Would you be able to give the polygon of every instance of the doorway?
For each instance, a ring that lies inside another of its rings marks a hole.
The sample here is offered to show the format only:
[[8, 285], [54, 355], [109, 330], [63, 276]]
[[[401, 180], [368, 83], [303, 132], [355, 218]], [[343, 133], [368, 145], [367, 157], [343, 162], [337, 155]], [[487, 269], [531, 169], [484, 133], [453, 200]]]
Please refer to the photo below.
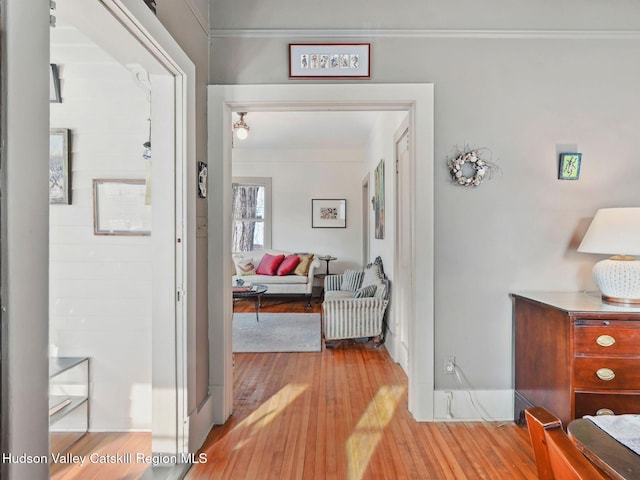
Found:
[[[409, 112], [410, 131], [420, 130], [420, 142], [416, 142], [416, 158], [420, 158], [420, 167], [413, 170], [418, 174], [422, 174], [420, 187], [415, 193], [415, 202], [423, 202], [424, 207], [416, 217], [413, 241], [419, 236], [423, 253], [414, 259], [415, 279], [423, 284], [421, 295], [412, 297], [413, 311], [423, 311], [419, 323], [415, 317], [408, 320], [409, 339], [409, 409], [417, 420], [429, 420], [433, 418], [433, 213], [431, 198], [433, 194], [433, 85], [347, 85], [320, 85], [210, 86], [208, 99], [209, 143], [218, 147], [209, 150], [209, 165], [214, 165], [219, 170], [212, 172], [218, 194], [210, 199], [209, 217], [209, 223], [219, 225], [219, 232], [230, 232], [231, 192], [231, 112], [275, 110], [333, 111], [402, 110]], [[209, 238], [209, 301], [222, 307], [211, 312], [213, 350], [218, 351], [217, 364], [212, 356], [211, 368], [218, 399], [222, 399], [217, 412], [219, 420], [225, 421], [232, 412], [232, 368], [230, 283], [226, 280], [231, 277], [230, 241], [223, 233]]]
[[[128, 2], [92, 1], [79, 2], [59, 1], [55, 12], [63, 24], [73, 25], [82, 35], [104, 52], [93, 58], [94, 70], [104, 72], [107, 65], [117, 65], [115, 83], [129, 84], [134, 77], [144, 91], [144, 106], [127, 109], [127, 101], [138, 102], [136, 95], [126, 98], [117, 87], [107, 90], [114, 107], [104, 105], [84, 117], [70, 113], [58, 115], [56, 121], [66, 122], [76, 149], [71, 148], [71, 161], [77, 160], [71, 179], [76, 198], [55, 213], [80, 218], [75, 242], [86, 242], [84, 249], [94, 249], [94, 257], [74, 260], [80, 266], [84, 263], [93, 276], [105, 273], [106, 278], [92, 279], [103, 288], [102, 315], [93, 313], [93, 329], [76, 333], [75, 342], [67, 342], [58, 334], [57, 356], [82, 355], [91, 357], [90, 431], [151, 431], [149, 453], [177, 456], [188, 452], [187, 321], [195, 294], [188, 302], [185, 297], [186, 285], [194, 285], [195, 268], [189, 254], [195, 247], [195, 233], [187, 230], [187, 217], [195, 218], [195, 210], [188, 198], [195, 197], [194, 186], [185, 179], [195, 176], [192, 139], [187, 133], [193, 122], [194, 108], [188, 99], [193, 97], [194, 66], [166, 32], [158, 31], [154, 39], [127, 6]], [[151, 231], [148, 237], [133, 235], [92, 235], [96, 207], [91, 185], [94, 178], [133, 179], [145, 183], [145, 202], [151, 205]], [[73, 77], [78, 64], [67, 71], [67, 80], [62, 82], [62, 108], [81, 110], [93, 93]], [[124, 122], [108, 117], [114, 111], [125, 117], [135, 111], [137, 116], [133, 122], [137, 135], [129, 140]], [[96, 298], [80, 290], [73, 302], [77, 305], [95, 303]], [[121, 143], [139, 147], [134, 153], [114, 154]], [[144, 158], [146, 140], [151, 142], [151, 160]], [[69, 52], [64, 52], [59, 59], [62, 64], [69, 59]], [[98, 149], [92, 154], [86, 154], [94, 145]], [[129, 350], [117, 350], [123, 345], [128, 345]], [[92, 28], [98, 22], [100, 29]]]

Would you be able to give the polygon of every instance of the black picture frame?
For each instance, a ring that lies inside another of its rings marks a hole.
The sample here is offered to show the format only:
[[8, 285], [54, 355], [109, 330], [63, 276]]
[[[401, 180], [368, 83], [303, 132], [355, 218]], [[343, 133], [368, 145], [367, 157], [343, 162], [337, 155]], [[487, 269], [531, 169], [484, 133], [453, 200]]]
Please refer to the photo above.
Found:
[[58, 68], [56, 64], [50, 64], [50, 103], [62, 103], [61, 97], [60, 86], [59, 73]]

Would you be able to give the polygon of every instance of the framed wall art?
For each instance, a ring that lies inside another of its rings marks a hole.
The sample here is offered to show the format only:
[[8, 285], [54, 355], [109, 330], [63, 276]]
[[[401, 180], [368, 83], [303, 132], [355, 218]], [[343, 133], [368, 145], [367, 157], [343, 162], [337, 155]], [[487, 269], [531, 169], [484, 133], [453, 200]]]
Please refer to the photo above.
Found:
[[346, 228], [346, 199], [312, 199], [312, 228]]
[[289, 78], [370, 78], [370, 44], [289, 44]]
[[578, 180], [579, 178], [581, 163], [581, 153], [561, 153], [559, 159], [559, 164], [558, 179], [565, 180]]
[[203, 162], [198, 162], [198, 194], [199, 198], [207, 198], [208, 176], [208, 167], [207, 163]]
[[50, 64], [50, 103], [61, 103], [61, 99], [60, 82], [58, 68], [56, 64]]
[[71, 151], [70, 144], [70, 130], [62, 128], [50, 129], [49, 175], [49, 204], [71, 204], [71, 162], [70, 155]]
[[375, 225], [375, 239], [384, 239], [385, 225], [385, 186], [384, 161], [382, 158], [375, 170], [375, 192], [374, 203]]
[[151, 205], [145, 204], [146, 188], [146, 182], [142, 179], [93, 179], [94, 235], [138, 235], [147, 236], [151, 234]]

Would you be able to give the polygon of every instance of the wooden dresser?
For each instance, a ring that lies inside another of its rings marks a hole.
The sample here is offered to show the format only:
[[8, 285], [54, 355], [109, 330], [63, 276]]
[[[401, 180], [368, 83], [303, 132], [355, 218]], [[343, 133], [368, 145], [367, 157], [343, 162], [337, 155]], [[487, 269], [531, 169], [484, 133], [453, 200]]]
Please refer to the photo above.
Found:
[[597, 293], [565, 292], [536, 292], [511, 295], [514, 301], [514, 329], [515, 421], [524, 423], [524, 409], [533, 406], [545, 407], [561, 419], [565, 428], [572, 419], [606, 413], [640, 413], [640, 307], [620, 306], [603, 302]]

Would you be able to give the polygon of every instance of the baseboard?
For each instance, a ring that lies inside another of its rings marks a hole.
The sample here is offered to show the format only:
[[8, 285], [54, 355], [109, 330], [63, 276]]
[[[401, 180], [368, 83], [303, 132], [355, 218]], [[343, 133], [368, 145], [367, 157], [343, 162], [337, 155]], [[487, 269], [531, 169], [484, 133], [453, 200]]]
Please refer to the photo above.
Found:
[[440, 421], [510, 421], [514, 421], [514, 390], [506, 390], [435, 390], [434, 395], [434, 421]]

